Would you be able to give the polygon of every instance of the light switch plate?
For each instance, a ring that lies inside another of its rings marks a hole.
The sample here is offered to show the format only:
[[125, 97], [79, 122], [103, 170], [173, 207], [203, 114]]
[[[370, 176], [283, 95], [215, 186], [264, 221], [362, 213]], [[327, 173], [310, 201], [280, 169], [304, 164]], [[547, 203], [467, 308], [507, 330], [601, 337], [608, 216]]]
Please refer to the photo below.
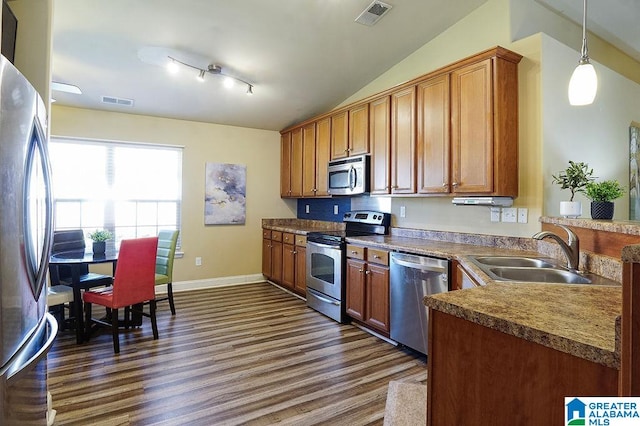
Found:
[[509, 223], [516, 223], [517, 221], [517, 208], [503, 208], [502, 211], [502, 222]]
[[491, 217], [491, 222], [500, 222], [501, 210], [501, 208], [499, 207], [491, 207], [490, 210], [491, 214], [490, 219]]
[[339, 210], [339, 206], [338, 205], [334, 205], [334, 215], [338, 215]]
[[307, 203], [305, 206], [305, 213], [308, 214], [310, 213], [310, 207]]
[[518, 223], [527, 223], [528, 221], [528, 209], [526, 208], [518, 208]]
[[400, 206], [400, 217], [404, 218], [405, 216], [406, 218], [406, 206]]

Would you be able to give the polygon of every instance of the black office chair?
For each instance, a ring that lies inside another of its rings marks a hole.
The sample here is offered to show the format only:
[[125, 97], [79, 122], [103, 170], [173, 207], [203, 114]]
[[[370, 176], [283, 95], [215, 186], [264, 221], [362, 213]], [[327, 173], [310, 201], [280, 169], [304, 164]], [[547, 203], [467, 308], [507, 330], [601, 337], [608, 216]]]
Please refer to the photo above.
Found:
[[[84, 233], [80, 228], [75, 230], [70, 230], [54, 231], [52, 250], [51, 254], [54, 255], [63, 252], [85, 252], [85, 244]], [[86, 290], [95, 287], [112, 285], [113, 280], [112, 276], [88, 272], [90, 271], [88, 265], [78, 265], [80, 277], [80, 288]], [[71, 286], [72, 282], [72, 273], [71, 266], [65, 265], [53, 265], [49, 264], [49, 271], [51, 287], [64, 285]], [[64, 322], [64, 308], [60, 306], [55, 310], [61, 321]]]

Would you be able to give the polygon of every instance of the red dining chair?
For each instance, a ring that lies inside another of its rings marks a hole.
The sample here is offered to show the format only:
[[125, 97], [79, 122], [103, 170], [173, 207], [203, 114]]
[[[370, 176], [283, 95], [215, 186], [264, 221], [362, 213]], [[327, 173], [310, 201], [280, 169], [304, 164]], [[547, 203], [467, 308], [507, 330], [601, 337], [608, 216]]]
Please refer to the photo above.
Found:
[[[150, 307], [149, 314], [143, 312], [141, 306], [139, 314], [145, 316], [150, 317], [152, 326], [154, 340], [158, 339], [158, 333], [156, 317], [155, 286], [155, 268], [158, 237], [123, 240], [121, 243], [116, 270], [112, 287], [85, 291], [83, 298], [85, 305], [85, 321], [87, 337], [90, 333], [92, 322], [112, 327], [114, 352], [119, 354], [118, 313], [119, 308], [125, 308], [125, 325], [128, 327], [129, 307], [148, 302]], [[98, 304], [111, 310], [111, 324], [91, 318], [91, 304]]]

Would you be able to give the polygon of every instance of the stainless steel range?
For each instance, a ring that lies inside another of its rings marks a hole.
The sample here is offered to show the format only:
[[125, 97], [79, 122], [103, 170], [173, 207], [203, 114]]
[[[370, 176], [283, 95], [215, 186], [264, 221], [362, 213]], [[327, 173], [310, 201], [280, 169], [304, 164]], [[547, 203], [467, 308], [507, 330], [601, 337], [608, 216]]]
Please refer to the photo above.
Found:
[[346, 318], [344, 302], [345, 298], [346, 236], [384, 235], [388, 233], [390, 220], [390, 214], [372, 211], [352, 211], [344, 214], [345, 231], [312, 232], [307, 235], [306, 277], [307, 297], [307, 305], [316, 310], [339, 322], [344, 322]]

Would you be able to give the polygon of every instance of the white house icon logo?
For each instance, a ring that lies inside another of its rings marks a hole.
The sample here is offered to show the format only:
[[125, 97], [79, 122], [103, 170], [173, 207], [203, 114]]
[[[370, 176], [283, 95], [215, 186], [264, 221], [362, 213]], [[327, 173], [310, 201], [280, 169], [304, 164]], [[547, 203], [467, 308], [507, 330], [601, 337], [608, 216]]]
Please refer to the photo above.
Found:
[[579, 398], [575, 398], [566, 404], [566, 425], [585, 425], [585, 412], [586, 404], [582, 402]]

